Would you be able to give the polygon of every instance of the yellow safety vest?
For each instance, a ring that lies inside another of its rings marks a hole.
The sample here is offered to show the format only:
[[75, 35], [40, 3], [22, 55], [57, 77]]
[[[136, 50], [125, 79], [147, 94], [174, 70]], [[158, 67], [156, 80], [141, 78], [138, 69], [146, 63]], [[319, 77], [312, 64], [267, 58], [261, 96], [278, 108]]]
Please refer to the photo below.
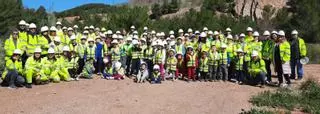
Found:
[[204, 58], [200, 59], [200, 71], [204, 72], [208, 72], [208, 68], [209, 70], [208, 65], [208, 58], [206, 57], [207, 58], [202, 59]]
[[177, 59], [174, 57], [169, 57], [167, 60], [167, 68], [170, 70], [174, 70], [174, 71], [178, 68], [176, 67], [177, 65]]
[[187, 67], [194, 67], [196, 64], [195, 65], [196, 61], [196, 54], [192, 55], [188, 55], [190, 54], [186, 55], [191, 59], [187, 62]]

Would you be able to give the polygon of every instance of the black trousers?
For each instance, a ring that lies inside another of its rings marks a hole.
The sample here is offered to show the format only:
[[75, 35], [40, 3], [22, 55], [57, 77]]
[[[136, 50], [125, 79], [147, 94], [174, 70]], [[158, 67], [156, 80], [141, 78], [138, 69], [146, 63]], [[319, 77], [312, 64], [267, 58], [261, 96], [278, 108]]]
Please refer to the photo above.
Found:
[[83, 58], [81, 58], [78, 60], [78, 64], [79, 66], [77, 70], [77, 74], [80, 74], [82, 71], [85, 64], [85, 62]]
[[25, 79], [16, 72], [18, 71], [8, 71], [8, 73], [7, 73], [5, 78], [1, 84], [2, 86], [6, 86], [15, 85], [19, 87], [22, 87], [25, 82]]

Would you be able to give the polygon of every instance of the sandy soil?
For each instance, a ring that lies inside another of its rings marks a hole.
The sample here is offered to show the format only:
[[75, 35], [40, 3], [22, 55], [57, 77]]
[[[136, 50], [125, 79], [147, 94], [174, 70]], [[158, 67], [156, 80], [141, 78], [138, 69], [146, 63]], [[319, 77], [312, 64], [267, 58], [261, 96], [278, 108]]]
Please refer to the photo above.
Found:
[[[259, 92], [272, 89], [268, 87], [263, 89], [246, 85], [240, 86], [232, 83], [216, 82], [195, 82], [187, 83], [182, 81], [170, 82], [172, 81], [167, 81], [159, 85], [152, 85], [148, 83], [141, 84], [137, 84], [128, 79], [121, 81], [98, 79], [84, 80], [69, 82], [64, 82], [56, 84], [52, 83], [48, 85], [35, 86], [31, 89], [22, 88], [16, 89], [0, 88], [0, 114], [11, 113], [42, 113], [81, 113], [108, 113], [141, 114], [161, 113], [172, 114], [182, 114], [186, 113], [191, 114], [210, 114], [214, 113], [219, 114], [232, 114], [241, 112], [241, 109], [250, 109], [251, 105], [248, 101], [251, 96]], [[306, 77], [313, 77], [319, 79], [317, 76], [320, 71], [320, 65], [307, 65], [305, 69]]]

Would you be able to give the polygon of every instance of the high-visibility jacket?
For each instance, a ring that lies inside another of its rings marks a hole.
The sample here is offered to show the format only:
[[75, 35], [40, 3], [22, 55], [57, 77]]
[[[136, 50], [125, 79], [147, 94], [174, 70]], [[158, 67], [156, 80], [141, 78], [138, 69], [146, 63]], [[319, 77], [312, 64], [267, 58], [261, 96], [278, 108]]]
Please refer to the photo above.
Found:
[[67, 68], [70, 69], [74, 69], [78, 68], [78, 63], [79, 57], [74, 56], [74, 58], [73, 56], [69, 62], [68, 61], [68, 65]]
[[56, 33], [58, 36], [62, 36], [64, 34], [62, 30], [63, 29], [57, 29]]
[[[211, 46], [209, 42], [205, 42], [207, 43], [200, 43], [199, 46], [200, 50], [198, 51], [204, 51], [208, 52], [210, 50]], [[200, 48], [200, 46], [201, 46], [201, 47]]]
[[300, 55], [301, 57], [305, 57], [307, 53], [307, 51], [305, 43], [303, 39], [302, 38], [298, 38], [299, 46]]
[[2, 74], [2, 78], [3, 80], [6, 76], [9, 70], [10, 71], [17, 71], [17, 73], [22, 74], [23, 74], [22, 62], [17, 60], [16, 61], [12, 61], [12, 59], [8, 59], [8, 61], [7, 59], [5, 64], [6, 66], [4, 72]]
[[154, 65], [155, 64], [159, 64], [163, 62], [163, 58], [164, 54], [162, 50], [159, 50], [155, 52], [155, 56], [153, 60]]
[[26, 41], [27, 47], [27, 53], [30, 57], [33, 54], [36, 47], [40, 47], [43, 51], [42, 54], [45, 54], [46, 50], [45, 52], [45, 49], [48, 48], [48, 43], [47, 39], [39, 35], [34, 35], [28, 34], [27, 37], [27, 43]]
[[153, 60], [154, 55], [153, 50], [153, 48], [151, 47], [147, 47], [149, 48], [145, 49], [144, 54], [144, 59]]
[[197, 49], [198, 47], [198, 42], [196, 41], [190, 41], [192, 42], [187, 42], [186, 46], [189, 47], [187, 46], [192, 46], [194, 48], [192, 49]]
[[120, 54], [120, 48], [118, 47], [114, 48], [111, 48], [111, 51], [110, 51], [112, 58], [111, 56], [112, 60], [113, 61], [120, 61], [120, 56], [121, 52]]
[[261, 59], [257, 59], [259, 60], [254, 60], [250, 61], [248, 70], [249, 72], [252, 76], [257, 76], [255, 75], [261, 72], [262, 72], [266, 73], [265, 64], [265, 62]]
[[265, 40], [267, 41], [263, 41], [262, 44], [262, 51], [261, 49], [262, 58], [268, 60], [270, 59], [272, 55], [272, 51], [274, 44], [275, 43], [271, 40]]
[[90, 33], [88, 37], [94, 39], [95, 40], [97, 36], [96, 37], [95, 33], [91, 33], [91, 35]]
[[132, 59], [140, 59], [141, 57], [140, 58], [141, 53], [140, 55], [141, 51], [136, 50], [132, 50], [131, 53], [132, 55]]
[[6, 58], [10, 58], [12, 56], [15, 49], [20, 49], [22, 52], [23, 53], [25, 49], [25, 45], [26, 46], [20, 39], [16, 39], [16, 43], [14, 43], [14, 40], [11, 35], [10, 38], [6, 40], [4, 46], [6, 57]]
[[212, 52], [212, 50], [209, 54], [209, 59], [208, 63], [209, 65], [213, 65], [217, 66], [219, 62], [220, 56], [218, 52]]
[[89, 58], [94, 59], [95, 57], [95, 46], [87, 46], [85, 52], [86, 58], [89, 59]]
[[229, 61], [231, 61], [232, 60], [234, 56], [234, 52], [236, 51], [235, 47], [233, 45], [235, 44], [231, 42], [227, 44], [228, 47], [226, 49], [228, 56]]
[[121, 56], [131, 56], [131, 51], [130, 51], [132, 47], [132, 45], [130, 44], [125, 44], [121, 46]]
[[174, 72], [177, 68], [177, 60], [174, 56], [172, 57], [167, 58], [167, 59], [166, 63], [167, 61], [166, 66], [168, 70], [173, 70]]
[[223, 51], [225, 52], [220, 52], [219, 55], [220, 56], [220, 60], [219, 64], [226, 65], [228, 64], [228, 58], [227, 51]]
[[204, 72], [208, 72], [209, 71], [208, 58], [208, 57], [204, 58], [201, 58], [200, 61], [200, 65], [199, 68], [200, 66], [200, 71]]
[[79, 44], [77, 47], [77, 53], [79, 58], [82, 59], [84, 58], [85, 52], [87, 45], [85, 44]]
[[152, 73], [153, 75], [152, 74], [153, 78], [159, 78], [160, 76], [160, 72], [154, 72]]
[[[250, 61], [251, 57], [249, 50], [250, 46], [249, 47], [248, 43], [244, 42], [240, 42], [236, 43], [235, 47], [236, 45], [235, 49], [240, 49], [241, 48], [245, 54], [245, 55], [244, 58], [245, 56], [245, 60], [246, 62]], [[236, 55], [236, 51], [235, 50], [234, 55]]]
[[279, 49], [280, 47], [280, 56], [282, 61], [285, 62], [291, 61], [290, 60], [291, 52], [290, 48], [290, 44], [286, 41], [285, 40], [282, 44], [281, 42]]
[[214, 45], [216, 46], [217, 50], [219, 50], [221, 46], [221, 45], [224, 43], [219, 40], [215, 40], [211, 42], [211, 46]]
[[195, 67], [196, 65], [196, 61], [197, 63], [196, 58], [196, 54], [190, 55], [191, 54], [187, 54], [188, 59], [187, 57], [188, 61], [187, 62], [187, 67]]
[[76, 40], [79, 45], [81, 42], [82, 34], [78, 33], [73, 34], [76, 36]]
[[255, 37], [251, 36], [246, 35], [244, 39], [246, 43], [249, 43], [253, 41], [255, 39], [253, 38]]
[[63, 51], [63, 48], [64, 46], [60, 44], [59, 45], [55, 45], [53, 41], [51, 44], [50, 42], [50, 47], [54, 49], [55, 51], [55, 57], [58, 58], [62, 55]]
[[50, 76], [48, 77], [52, 78], [56, 76], [59, 69], [59, 63], [57, 59], [49, 59], [46, 57], [45, 57], [41, 59], [41, 63], [43, 68], [41, 70], [41, 72], [40, 70], [41, 75], [46, 76]]
[[142, 51], [139, 53], [139, 57], [142, 58], [144, 58], [144, 53], [142, 53], [146, 50], [147, 46], [148, 45], [142, 45], [141, 47]]
[[40, 72], [41, 68], [43, 68], [42, 64], [41, 63], [41, 59], [38, 60], [38, 61], [34, 59], [34, 56], [32, 56], [28, 57], [28, 58], [25, 65], [26, 72], [26, 74], [28, 70], [32, 70], [38, 72]]
[[27, 42], [27, 32], [25, 31], [19, 31], [19, 35], [18, 33], [19, 37], [19, 39], [23, 42]]
[[236, 70], [243, 70], [244, 58], [244, 56], [237, 56], [236, 55], [235, 60], [236, 65], [234, 66], [236, 66]]
[[176, 53], [182, 53], [182, 55], [184, 55], [186, 51], [184, 45], [182, 44], [178, 45], [175, 45], [175, 49]]
[[257, 51], [260, 58], [262, 57], [261, 54], [262, 47], [262, 43], [260, 42], [250, 42], [249, 45], [249, 51], [248, 55], [250, 55], [250, 57], [253, 51]]
[[62, 35], [60, 35], [60, 37], [61, 45], [68, 46], [70, 42], [70, 39], [68, 35], [64, 34]]

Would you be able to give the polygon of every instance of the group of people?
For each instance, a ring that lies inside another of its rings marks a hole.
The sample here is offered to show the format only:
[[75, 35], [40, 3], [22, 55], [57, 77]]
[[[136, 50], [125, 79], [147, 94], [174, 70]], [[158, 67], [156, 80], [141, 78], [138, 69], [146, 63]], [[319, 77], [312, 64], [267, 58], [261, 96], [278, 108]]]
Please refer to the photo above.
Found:
[[[303, 73], [302, 65], [299, 60], [306, 56], [306, 47], [303, 39], [299, 37], [297, 31], [293, 30], [289, 38], [284, 31], [264, 31], [262, 36], [250, 27], [246, 28], [246, 34], [232, 34], [232, 30], [228, 27], [224, 32], [212, 31], [205, 27], [200, 31], [193, 31], [190, 27], [185, 33], [183, 29], [176, 31], [170, 31], [167, 35], [163, 32], [149, 31], [148, 27], [143, 28], [142, 34], [139, 34], [135, 27], [131, 26], [129, 32], [124, 31], [113, 31], [91, 26], [85, 26], [82, 32], [78, 32], [78, 26], [68, 27], [63, 27], [62, 23], [57, 21], [56, 26], [44, 26], [39, 29], [34, 23], [29, 24], [22, 20], [18, 24], [18, 29], [14, 29], [5, 43], [5, 55], [6, 67], [2, 75], [3, 82], [0, 85], [12, 88], [24, 86], [28, 88], [32, 88], [32, 84], [46, 84], [52, 82], [79, 80], [79, 78], [84, 78], [91, 79], [96, 76], [111, 80], [120, 80], [128, 77], [138, 83], [150, 82], [152, 84], [167, 80], [184, 80], [188, 82], [193, 81], [228, 81], [240, 84], [250, 84], [262, 87], [267, 83], [272, 83], [270, 64], [274, 64], [273, 65], [278, 78], [278, 85], [286, 87], [291, 84], [290, 79], [303, 79]], [[295, 72], [297, 67], [297, 77]]]

